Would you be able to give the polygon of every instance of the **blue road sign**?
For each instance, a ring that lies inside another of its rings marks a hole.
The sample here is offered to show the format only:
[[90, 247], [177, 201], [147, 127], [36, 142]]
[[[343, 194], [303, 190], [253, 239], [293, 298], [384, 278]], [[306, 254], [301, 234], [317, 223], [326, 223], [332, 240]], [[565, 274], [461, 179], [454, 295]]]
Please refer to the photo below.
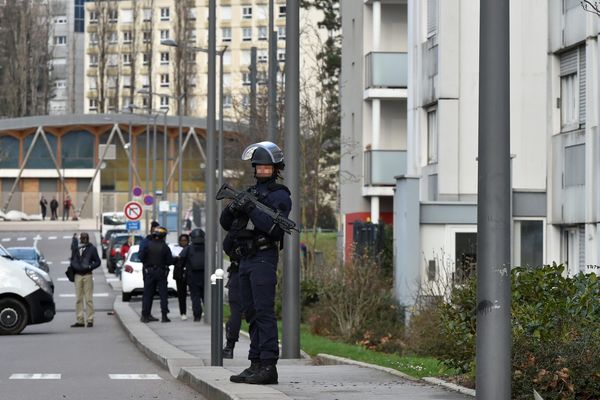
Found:
[[140, 230], [140, 221], [127, 221], [126, 224], [126, 229], [129, 231], [135, 231]]

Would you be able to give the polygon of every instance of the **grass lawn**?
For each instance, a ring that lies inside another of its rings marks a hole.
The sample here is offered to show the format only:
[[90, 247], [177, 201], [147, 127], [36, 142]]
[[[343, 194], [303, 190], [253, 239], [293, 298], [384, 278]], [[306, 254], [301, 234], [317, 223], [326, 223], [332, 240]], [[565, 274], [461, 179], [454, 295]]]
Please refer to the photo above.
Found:
[[[312, 356], [315, 356], [320, 353], [324, 353], [390, 368], [397, 370], [411, 376], [418, 378], [429, 376], [437, 377], [451, 375], [455, 375], [454, 371], [446, 369], [444, 366], [440, 365], [436, 359], [428, 357], [410, 356], [400, 356], [396, 354], [390, 354], [373, 351], [358, 345], [348, 344], [310, 333], [307, 326], [301, 324], [301, 330], [300, 337], [302, 350]], [[224, 310], [224, 319], [227, 320], [230, 314], [229, 306], [225, 303]], [[243, 321], [241, 330], [248, 331], [248, 327], [247, 322]], [[279, 332], [282, 332], [281, 321], [278, 321]]]

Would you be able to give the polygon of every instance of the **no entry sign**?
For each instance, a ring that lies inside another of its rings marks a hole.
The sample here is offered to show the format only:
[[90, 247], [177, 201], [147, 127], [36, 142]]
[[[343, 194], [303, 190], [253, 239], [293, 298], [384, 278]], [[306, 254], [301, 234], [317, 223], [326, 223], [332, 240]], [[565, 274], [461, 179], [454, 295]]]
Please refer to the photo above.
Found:
[[142, 206], [139, 202], [135, 201], [129, 201], [124, 207], [124, 213], [126, 218], [131, 221], [137, 221], [141, 219], [143, 213]]

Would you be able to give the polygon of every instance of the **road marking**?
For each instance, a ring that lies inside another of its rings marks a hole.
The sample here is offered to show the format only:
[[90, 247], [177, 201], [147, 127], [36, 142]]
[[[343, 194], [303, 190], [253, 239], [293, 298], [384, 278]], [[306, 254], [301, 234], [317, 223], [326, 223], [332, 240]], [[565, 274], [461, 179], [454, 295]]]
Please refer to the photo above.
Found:
[[[76, 295], [72, 293], [68, 293], [70, 294], [59, 294], [59, 297], [69, 298], [73, 298], [77, 296]], [[93, 293], [93, 297], [108, 297], [109, 295], [109, 293]], [[60, 279], [62, 279], [61, 277]]]
[[49, 235], [48, 240], [56, 240], [57, 238], [57, 236], [50, 236]]
[[17, 373], [19, 374], [12, 374], [9, 379], [13, 379], [17, 380], [24, 379], [61, 379], [61, 374], [45, 374], [41, 373], [27, 374], [23, 374]]
[[55, 280], [60, 281], [68, 281], [68, 278], [64, 277], [60, 277], [62, 278], [58, 278]]
[[62, 239], [70, 239], [73, 237], [71, 236], [63, 236]]
[[11, 241], [11, 238], [4, 238], [3, 237], [2, 242], [7, 242]]
[[15, 240], [20, 241], [24, 241], [28, 239], [25, 237], [20, 237]]
[[51, 261], [47, 261], [48, 266], [49, 265], [52, 265], [54, 263]]
[[61, 264], [65, 265], [69, 265], [70, 263], [70, 261], [61, 261]]
[[106, 281], [109, 282], [116, 282], [121, 280], [118, 278], [107, 278]]
[[109, 378], [115, 380], [161, 380], [162, 378], [156, 374], [109, 374]]

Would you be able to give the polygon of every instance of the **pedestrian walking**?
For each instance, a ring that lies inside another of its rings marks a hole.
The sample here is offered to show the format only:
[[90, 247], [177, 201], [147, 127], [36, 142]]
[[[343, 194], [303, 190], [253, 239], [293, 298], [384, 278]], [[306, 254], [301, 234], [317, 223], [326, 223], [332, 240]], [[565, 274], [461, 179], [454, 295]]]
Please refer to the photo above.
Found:
[[51, 213], [51, 220], [57, 220], [58, 218], [57, 212], [59, 205], [58, 200], [57, 202], [56, 197], [53, 196], [53, 197], [50, 203]]
[[72, 201], [69, 195], [67, 195], [63, 203], [64, 208], [63, 211], [63, 216], [62, 220], [64, 221], [69, 219], [70, 214], [70, 210], [72, 206]]
[[[249, 199], [245, 191], [225, 207], [220, 217], [220, 224], [230, 234], [233, 241], [233, 253], [240, 257], [239, 273], [239, 281], [242, 309], [250, 328], [251, 343], [248, 357], [252, 365], [241, 373], [230, 377], [231, 381], [237, 383], [264, 384], [274, 384], [279, 381], [276, 366], [279, 356], [277, 324], [274, 307], [276, 282], [276, 273], [280, 247], [282, 243], [284, 232], [273, 218], [255, 206], [254, 202]], [[256, 184], [247, 190], [263, 204], [287, 218], [292, 207], [289, 188], [276, 182], [280, 172], [284, 167], [283, 153], [277, 145], [271, 142], [261, 142], [247, 146], [242, 155], [242, 160], [250, 160], [254, 169]]]
[[193, 317], [194, 322], [200, 322], [203, 312], [204, 284], [204, 274], [205, 234], [203, 230], [196, 228], [191, 231], [190, 236], [191, 244], [183, 249], [179, 256], [186, 272], [187, 278], [187, 284], [189, 287], [192, 305]]
[[[75, 272], [74, 280], [76, 295], [76, 322], [70, 326], [74, 328], [86, 326], [85, 322], [87, 322], [87, 327], [93, 327], [94, 317], [93, 292], [93, 270], [99, 267], [101, 263], [96, 247], [89, 242], [89, 234], [84, 232], [80, 234], [78, 243], [77, 234], [73, 235], [71, 246], [71, 257], [70, 264], [73, 268]], [[85, 303], [85, 312], [88, 318], [84, 318], [84, 301]]]
[[171, 251], [165, 241], [167, 234], [167, 229], [163, 227], [157, 226], [153, 231], [150, 239], [144, 248], [139, 251], [140, 259], [143, 264], [143, 278], [144, 284], [141, 322], [145, 323], [159, 320], [151, 315], [151, 311], [154, 295], [157, 289], [159, 293], [162, 318], [161, 322], [171, 322], [168, 316], [168, 296], [167, 279], [169, 271], [169, 265], [173, 264], [173, 259]]
[[42, 220], [46, 220], [45, 219], [47, 213], [47, 209], [48, 203], [44, 195], [42, 195], [39, 203], [40, 205], [41, 210]]
[[[177, 257], [173, 273], [173, 279], [175, 279], [181, 320], [187, 320], [187, 312], [186, 314], [187, 307], [186, 303], [187, 293], [187, 272], [183, 261], [181, 257]], [[184, 233], [180, 235], [178, 239], [179, 255], [189, 245], [190, 239], [189, 235]]]

